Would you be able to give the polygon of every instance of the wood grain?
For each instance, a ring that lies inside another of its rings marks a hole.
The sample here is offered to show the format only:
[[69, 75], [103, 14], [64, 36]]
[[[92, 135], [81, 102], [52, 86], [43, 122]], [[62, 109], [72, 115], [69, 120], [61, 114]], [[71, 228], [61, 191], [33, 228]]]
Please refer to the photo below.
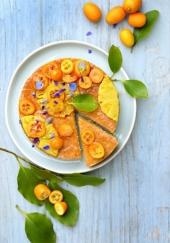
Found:
[[[136, 124], [132, 135], [126, 147], [113, 162], [93, 173], [102, 176], [107, 179], [105, 184], [97, 188], [87, 187], [83, 188], [67, 187], [78, 195], [80, 202], [81, 208], [78, 225], [72, 229], [63, 226], [54, 221], [54, 227], [58, 236], [58, 242], [63, 243], [161, 243], [170, 243], [170, 131], [169, 127], [170, 121], [170, 30], [170, 19], [169, 10], [170, 4], [169, 0], [144, 1], [144, 10], [158, 9], [161, 13], [159, 20], [150, 38], [138, 45], [132, 53], [120, 44], [118, 37], [119, 28], [127, 26], [126, 21], [115, 28], [108, 26], [103, 19], [100, 24], [93, 24], [87, 21], [82, 14], [81, 7], [85, 1], [57, 0], [0, 0], [0, 115], [0, 145], [18, 152], [10, 139], [5, 127], [4, 108], [7, 87], [12, 73], [20, 61], [31, 51], [44, 44], [57, 40], [73, 39], [86, 41], [97, 45], [106, 50], [113, 43], [121, 47], [124, 58], [124, 66], [130, 77], [143, 80], [148, 84], [150, 92], [150, 99], [138, 102], [138, 108]], [[1, 194], [0, 201], [0, 243], [28, 243], [24, 231], [24, 222], [22, 217], [16, 210], [14, 205], [18, 204], [27, 211], [45, 211], [27, 203], [18, 192], [16, 181], [18, 166], [15, 159], [1, 152], [0, 175]], [[117, 0], [95, 0], [103, 10], [104, 15], [111, 6], [121, 2]], [[92, 31], [92, 36], [86, 36], [87, 31]]]

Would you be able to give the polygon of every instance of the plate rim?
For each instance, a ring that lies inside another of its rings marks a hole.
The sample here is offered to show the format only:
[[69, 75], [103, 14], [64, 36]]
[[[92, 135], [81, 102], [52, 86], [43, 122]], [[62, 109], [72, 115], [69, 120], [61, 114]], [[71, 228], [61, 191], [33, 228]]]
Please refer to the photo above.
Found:
[[[77, 44], [87, 46], [95, 49], [101, 52], [107, 56], [108, 56], [108, 52], [101, 48], [93, 44], [84, 41], [74, 40], [60, 40], [62, 41], [57, 41], [51, 42], [37, 48], [24, 57], [21, 61], [16, 67], [13, 72], [9, 82], [6, 94], [5, 105], [5, 123], [10, 136], [12, 140], [15, 145], [19, 150], [24, 157], [30, 160], [30, 163], [34, 164], [34, 165], [42, 168], [48, 170], [48, 166], [41, 166], [35, 163], [27, 154], [17, 142], [13, 135], [12, 131], [9, 124], [8, 115], [8, 108], [9, 96], [12, 85], [15, 77], [17, 73], [24, 63], [35, 54], [42, 50], [47, 48], [51, 46], [63, 44]], [[118, 154], [123, 150], [129, 139], [132, 133], [135, 123], [136, 119], [137, 107], [136, 99], [132, 97], [131, 98], [133, 99], [134, 111], [133, 117], [130, 128], [128, 132], [127, 138], [122, 142], [122, 145], [120, 149], [114, 153], [114, 155], [109, 157], [106, 161], [102, 163], [102, 162], [95, 166], [85, 170], [76, 172], [71, 172], [67, 171], [59, 172], [53, 170], [49, 170], [57, 173], [64, 174], [83, 173], [87, 173], [98, 169], [106, 165], [110, 162], [115, 159]], [[126, 72], [122, 66], [121, 70], [126, 77], [128, 78], [128, 76]]]

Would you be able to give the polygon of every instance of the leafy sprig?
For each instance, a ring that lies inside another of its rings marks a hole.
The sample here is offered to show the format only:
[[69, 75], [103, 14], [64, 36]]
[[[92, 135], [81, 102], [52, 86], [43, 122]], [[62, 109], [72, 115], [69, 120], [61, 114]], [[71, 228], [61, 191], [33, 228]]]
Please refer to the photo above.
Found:
[[146, 25], [144, 27], [140, 28], [134, 28], [134, 32], [135, 42], [134, 46], [139, 42], [148, 37], [152, 30], [159, 16], [159, 11], [157, 10], [153, 10], [151, 11], [150, 11], [145, 14], [146, 16], [147, 22], [146, 20]]
[[[71, 192], [62, 188], [60, 184], [64, 181], [72, 185], [79, 187], [89, 185], [93, 186], [97, 186], [103, 183], [106, 179], [93, 176], [80, 174], [77, 173], [69, 175], [64, 175], [51, 172], [32, 165], [30, 161], [19, 155], [14, 152], [4, 148], [0, 148], [0, 152], [1, 151], [11, 154], [15, 157], [18, 162], [19, 166], [19, 172], [17, 178], [18, 190], [23, 196], [26, 200], [35, 205], [40, 206], [44, 205], [46, 209], [52, 217], [56, 219], [61, 223], [68, 226], [73, 227], [77, 222], [79, 214], [79, 202], [77, 197]], [[43, 214], [35, 213], [28, 214], [22, 210], [17, 206], [17, 208], [22, 214], [25, 218], [25, 228], [26, 234], [31, 243], [41, 243], [45, 242], [52, 243], [56, 242], [56, 236], [52, 226], [52, 222]], [[63, 217], [57, 215], [52, 204], [49, 203], [48, 200], [44, 201], [40, 201], [35, 197], [34, 192], [34, 187], [40, 183], [48, 184], [48, 185], [51, 190], [59, 190], [64, 194], [64, 199], [68, 205], [68, 209], [65, 215], [61, 216]], [[43, 232], [46, 232], [47, 237], [46, 239]], [[28, 163], [25, 167], [22, 162]]]
[[146, 85], [142, 82], [138, 80], [114, 80], [114, 74], [120, 70], [123, 61], [121, 52], [119, 48], [113, 45], [112, 45], [110, 49], [109, 50], [108, 62], [111, 70], [113, 73], [112, 77], [113, 81], [120, 81], [123, 85], [127, 93], [131, 96], [135, 98], [148, 98], [148, 91]]

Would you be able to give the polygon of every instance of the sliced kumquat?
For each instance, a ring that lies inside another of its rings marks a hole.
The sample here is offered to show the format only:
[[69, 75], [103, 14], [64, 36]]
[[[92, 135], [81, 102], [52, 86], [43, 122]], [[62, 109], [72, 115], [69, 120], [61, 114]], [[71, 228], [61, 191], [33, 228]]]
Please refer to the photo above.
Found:
[[104, 75], [104, 73], [98, 68], [93, 68], [90, 73], [89, 76], [91, 79], [93, 83], [101, 83], [103, 79]]
[[45, 123], [43, 121], [37, 120], [36, 119], [32, 121], [28, 124], [28, 126], [26, 130], [27, 135], [31, 138], [36, 138], [43, 137], [45, 135], [46, 131]]
[[74, 66], [73, 62], [69, 59], [66, 59], [62, 61], [61, 64], [61, 71], [65, 74], [69, 74], [73, 71], [74, 67]]
[[37, 199], [42, 201], [48, 198], [51, 192], [47, 185], [43, 184], [39, 184], [35, 186], [34, 190], [34, 194]]
[[63, 196], [62, 192], [58, 190], [54, 190], [54, 192], [53, 190], [49, 196], [49, 199], [50, 203], [54, 204], [58, 202], [61, 202], [63, 200]]
[[104, 148], [102, 144], [97, 142], [95, 142], [90, 145], [89, 146], [88, 150], [90, 155], [94, 158], [97, 159], [99, 159], [103, 157], [105, 153]]
[[62, 79], [64, 82], [69, 83], [74, 82], [79, 78], [75, 75], [66, 74], [68, 75], [64, 75]]
[[45, 67], [43, 69], [44, 73], [48, 78], [53, 80], [60, 81], [62, 80], [62, 76], [63, 74], [60, 67], [57, 63], [52, 63], [45, 65]]
[[58, 132], [61, 137], [65, 137], [70, 136], [73, 134], [73, 127], [72, 129], [71, 125], [67, 124], [63, 124], [58, 127]]
[[35, 106], [32, 102], [27, 99], [21, 99], [19, 104], [19, 108], [20, 112], [24, 115], [30, 115], [34, 113], [35, 111]]
[[90, 70], [90, 64], [86, 61], [83, 60], [79, 60], [75, 62], [75, 72], [79, 77], [83, 76], [87, 76], [89, 74]]
[[83, 131], [81, 135], [82, 142], [87, 145], [89, 145], [93, 143], [95, 138], [94, 132], [92, 130], [88, 129], [88, 130]]
[[68, 206], [66, 202], [62, 201], [63, 202], [56, 202], [54, 206], [54, 208], [57, 214], [61, 216], [65, 214], [68, 208]]
[[80, 78], [78, 83], [79, 87], [84, 88], [82, 89], [87, 89], [91, 87], [92, 85], [92, 81], [89, 77], [85, 76], [86, 77], [82, 77]]
[[50, 143], [51, 147], [55, 149], [61, 149], [64, 143], [63, 139], [59, 137], [56, 137], [52, 139], [51, 138]]

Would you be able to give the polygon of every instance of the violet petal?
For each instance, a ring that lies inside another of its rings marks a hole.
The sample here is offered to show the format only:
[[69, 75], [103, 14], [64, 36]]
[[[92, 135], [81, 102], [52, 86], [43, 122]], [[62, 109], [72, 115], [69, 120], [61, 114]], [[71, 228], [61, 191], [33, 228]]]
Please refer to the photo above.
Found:
[[75, 91], [77, 88], [77, 83], [73, 83], [75, 82], [71, 83], [70, 82], [69, 87], [71, 91]]
[[39, 138], [34, 138], [33, 141], [34, 144], [37, 144], [39, 142]]
[[86, 36], [88, 36], [92, 35], [92, 32], [90, 31], [89, 30], [86, 34]]
[[43, 84], [42, 81], [38, 80], [35, 82], [35, 86], [37, 90], [39, 90], [43, 88]]
[[51, 146], [47, 145], [42, 148], [45, 150], [49, 150], [50, 147]]

